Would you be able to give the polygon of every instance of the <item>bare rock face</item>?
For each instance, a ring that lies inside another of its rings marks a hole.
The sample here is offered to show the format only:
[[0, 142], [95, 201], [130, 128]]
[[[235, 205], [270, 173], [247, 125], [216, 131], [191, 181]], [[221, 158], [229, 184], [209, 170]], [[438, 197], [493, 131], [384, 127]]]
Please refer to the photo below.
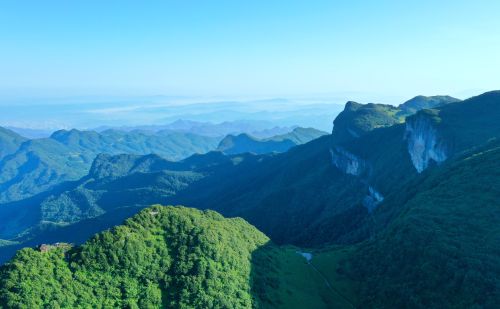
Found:
[[420, 173], [426, 169], [431, 161], [439, 164], [447, 159], [446, 148], [442, 140], [440, 140], [438, 132], [434, 126], [432, 118], [425, 114], [420, 113], [412, 117], [408, 118], [406, 124], [405, 138], [408, 144], [408, 150], [413, 164], [417, 171]]
[[381, 203], [383, 202], [384, 198], [382, 194], [373, 188], [373, 187], [369, 186], [368, 189], [368, 193], [363, 200], [363, 205], [368, 211], [370, 213]]
[[355, 155], [351, 153], [343, 148], [338, 146], [332, 147], [330, 151], [331, 156], [333, 165], [334, 165], [340, 170], [344, 173], [356, 176], [360, 175], [365, 171], [366, 167], [366, 163]]

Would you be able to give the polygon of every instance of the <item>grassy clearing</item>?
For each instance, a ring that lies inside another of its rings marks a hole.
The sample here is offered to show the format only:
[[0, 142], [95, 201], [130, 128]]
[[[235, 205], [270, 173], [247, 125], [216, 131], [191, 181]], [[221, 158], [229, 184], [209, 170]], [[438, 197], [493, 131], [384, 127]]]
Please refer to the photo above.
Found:
[[345, 275], [343, 273], [340, 269], [347, 267], [344, 265], [355, 248], [351, 247], [341, 247], [339, 248], [332, 248], [316, 252], [311, 262], [316, 268], [328, 281], [333, 289], [340, 298], [339, 302], [347, 303], [351, 307], [357, 305], [357, 297], [355, 292], [356, 288], [356, 283]]
[[297, 253], [301, 249], [291, 247], [271, 247], [260, 253], [268, 257], [257, 263], [260, 277], [259, 283], [265, 283], [279, 288], [271, 289], [262, 287], [265, 301], [261, 304], [260, 308], [353, 308], [352, 301], [355, 297], [352, 291], [352, 283], [333, 271], [347, 252], [341, 251], [339, 256], [334, 252], [329, 251], [321, 252], [317, 254], [313, 252], [313, 258], [310, 265], [304, 257]]

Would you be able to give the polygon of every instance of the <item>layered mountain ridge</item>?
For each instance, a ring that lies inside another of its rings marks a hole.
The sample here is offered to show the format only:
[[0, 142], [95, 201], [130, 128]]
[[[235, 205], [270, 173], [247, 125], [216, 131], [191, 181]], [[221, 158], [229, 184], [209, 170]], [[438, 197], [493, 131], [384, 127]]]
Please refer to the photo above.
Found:
[[[345, 306], [379, 307], [385, 304], [394, 307], [434, 308], [453, 307], [475, 307], [494, 308], [500, 301], [500, 272], [495, 261], [500, 260], [498, 220], [500, 195], [498, 182], [500, 123], [500, 91], [494, 91], [462, 101], [446, 97], [433, 97], [420, 105], [428, 108], [407, 116], [402, 108], [379, 104], [347, 103], [344, 111], [335, 119], [333, 133], [294, 147], [285, 152], [259, 155], [248, 153], [229, 155], [218, 152], [196, 155], [178, 162], [169, 161], [157, 156], [101, 155], [94, 160], [90, 174], [76, 182], [64, 183], [59, 189], [8, 205], [0, 211], [13, 217], [12, 221], [21, 226], [14, 235], [0, 229], [0, 238], [24, 244], [16, 246], [4, 246], [0, 251], [5, 259], [21, 246], [50, 241], [82, 242], [86, 236], [119, 223], [122, 219], [154, 203], [186, 205], [200, 209], [211, 209], [229, 217], [242, 217], [267, 235], [278, 245], [293, 245], [311, 248], [321, 263], [321, 257], [330, 256], [322, 271], [335, 280], [346, 275], [350, 287], [340, 293]], [[271, 261], [284, 253], [276, 247], [264, 255]], [[79, 238], [73, 238], [69, 231], [78, 231]], [[31, 209], [19, 215], [15, 209]], [[415, 99], [408, 106], [416, 109]]]
[[264, 139], [259, 139], [244, 133], [236, 136], [232, 135], [227, 136], [219, 143], [217, 150], [229, 155], [239, 154], [247, 152], [258, 154], [263, 154], [275, 152], [285, 152], [295, 146], [306, 143], [319, 137], [327, 134], [328, 133], [312, 128], [301, 128], [299, 127], [286, 134], [279, 135]]

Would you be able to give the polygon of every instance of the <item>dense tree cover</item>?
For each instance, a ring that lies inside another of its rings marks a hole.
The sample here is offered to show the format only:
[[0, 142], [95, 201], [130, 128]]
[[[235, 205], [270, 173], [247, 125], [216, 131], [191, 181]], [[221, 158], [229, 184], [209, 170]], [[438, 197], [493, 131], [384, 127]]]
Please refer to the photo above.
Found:
[[81, 246], [69, 249], [54, 247], [45, 252], [32, 249], [23, 249], [1, 270], [0, 285], [0, 307], [11, 308], [73, 308], [77, 307], [100, 308], [118, 307], [125, 308], [157, 308], [161, 306], [169, 308], [250, 308], [254, 302], [251, 295], [251, 256], [253, 251], [268, 242], [268, 238], [240, 218], [226, 219], [212, 211], [202, 211], [181, 207], [154, 206], [143, 210], [120, 226], [98, 234]]
[[500, 91], [493, 91], [453, 104], [448, 104], [439, 108], [437, 118], [437, 128], [441, 135], [443, 140], [447, 141], [447, 144], [451, 152], [460, 152], [470, 148], [479, 146], [491, 139], [500, 137], [500, 97]]
[[362, 104], [350, 101], [346, 103], [344, 111], [335, 118], [334, 123], [333, 132], [332, 130], [334, 140], [341, 143], [353, 140], [377, 128], [390, 126], [402, 122], [403, 118], [395, 115], [399, 112], [399, 109], [391, 105], [376, 104], [372, 103], [366, 104]]
[[65, 130], [57, 131], [49, 138], [26, 140], [13, 132], [0, 128], [0, 196], [1, 203], [23, 199], [51, 188], [64, 181], [71, 180], [76, 180], [86, 175], [95, 157], [100, 153], [117, 154], [125, 153], [142, 155], [154, 153], [171, 160], [179, 160], [187, 157], [195, 153], [205, 153], [216, 148], [221, 138], [204, 136], [188, 133], [171, 132], [167, 131], [156, 133], [138, 132], [125, 132], [114, 130], [110, 130], [100, 133], [92, 131]]
[[[297, 146], [283, 154], [254, 156], [248, 155], [226, 156], [216, 152], [194, 156], [180, 162], [170, 162], [155, 156], [99, 156], [95, 161], [87, 178], [76, 184], [62, 190], [49, 192], [44, 196], [0, 209], [0, 215], [9, 209], [34, 209], [23, 213], [18, 211], [11, 221], [18, 226], [3, 228], [20, 233], [30, 229], [23, 239], [36, 237], [40, 230], [39, 223], [50, 224], [51, 228], [104, 214], [126, 206], [145, 206], [153, 203], [182, 204], [193, 207], [214, 209], [224, 215], [244, 217], [278, 243], [290, 243], [306, 246], [334, 243], [344, 244], [358, 242], [373, 234], [373, 219], [364, 203], [373, 188], [383, 196], [402, 190], [418, 173], [411, 161], [405, 136], [406, 126], [397, 115], [399, 108], [376, 104], [362, 105], [350, 102], [336, 120], [333, 135], [319, 138], [306, 144]], [[456, 103], [446, 104], [434, 110], [427, 110], [411, 117], [431, 117], [441, 141], [446, 141], [449, 158], [473, 145], [479, 145], [500, 134], [498, 122], [497, 93], [488, 93], [482, 96]], [[357, 176], [346, 173], [351, 157], [356, 158]], [[16, 235], [3, 233], [0, 226], [0, 238], [19, 241]], [[360, 133], [358, 137], [352, 136], [351, 131]], [[343, 166], [333, 163], [334, 159], [339, 161]], [[470, 111], [476, 107], [476, 114]]]
[[374, 240], [364, 243], [350, 260], [352, 274], [362, 283], [359, 292], [363, 305], [372, 307], [439, 308], [497, 308], [500, 303], [500, 229], [499, 225], [500, 211], [500, 142], [493, 142], [442, 166], [429, 171], [415, 180], [404, 190], [389, 198], [375, 218], [382, 222], [386, 222], [385, 217], [393, 217], [387, 227], [381, 227], [381, 232]]
[[[54, 206], [52, 215], [70, 216], [89, 207], [90, 196], [100, 195], [94, 201], [106, 213], [93, 221], [68, 226], [78, 235], [84, 234], [97, 219], [128, 209], [117, 205], [136, 206], [141, 203], [166, 199], [199, 208], [215, 209], [226, 215], [243, 217], [280, 243], [293, 243], [310, 247], [329, 243], [356, 244], [345, 250], [345, 260], [332, 269], [328, 269], [329, 258], [320, 263], [329, 278], [349, 277], [346, 286], [356, 282], [360, 307], [383, 307], [436, 308], [451, 307], [492, 308], [499, 303], [500, 254], [498, 221], [500, 192], [500, 145], [496, 141], [500, 136], [500, 92], [493, 92], [467, 100], [420, 112], [402, 124], [397, 108], [372, 104], [365, 107], [352, 104], [348, 113], [354, 116], [330, 136], [323, 137], [279, 155], [252, 155], [226, 156], [217, 152], [192, 157], [176, 164], [156, 158], [104, 157], [93, 166], [89, 180], [48, 196], [72, 207], [60, 209]], [[157, 214], [146, 209], [124, 225], [98, 235], [84, 245], [68, 251], [55, 249], [46, 253], [24, 250], [3, 269], [4, 301], [24, 299], [19, 293], [36, 293], [41, 289], [22, 282], [43, 282], [56, 290], [42, 300], [46, 303], [56, 301], [78, 306], [78, 301], [93, 301], [89, 295], [107, 300], [110, 306], [206, 306], [229, 307], [257, 305], [275, 307], [287, 307], [286, 299], [300, 299], [314, 307], [327, 306], [333, 302], [317, 302], [314, 292], [299, 293], [305, 282], [314, 282], [306, 274], [309, 268], [300, 267], [301, 276], [283, 270], [289, 265], [300, 265], [290, 255], [271, 245], [258, 247], [267, 241], [266, 237], [252, 229], [242, 232], [232, 224], [224, 228], [228, 238], [211, 236], [212, 220], [200, 232], [196, 227], [205, 225], [189, 216], [167, 216], [165, 225], [156, 225]], [[433, 163], [419, 175], [410, 159], [405, 133], [406, 125], [419, 117], [429, 120], [436, 130], [439, 142], [447, 143], [447, 160], [440, 165]], [[372, 186], [384, 195], [384, 201], [370, 212], [363, 203]], [[73, 294], [63, 295], [59, 292], [69, 275], [75, 283], [68, 288]], [[239, 238], [241, 233], [254, 240], [241, 244], [229, 235]], [[235, 250], [233, 244], [249, 250], [230, 251], [222, 258], [218, 250]], [[55, 266], [60, 264], [68, 269], [57, 272], [57, 282], [53, 282]], [[227, 288], [225, 281], [238, 282]], [[111, 219], [101, 227], [112, 226]]]
[[[0, 206], [0, 216], [5, 219], [5, 224], [0, 226], [0, 237], [6, 239], [30, 238], [41, 230], [54, 226], [71, 224], [83, 220], [96, 217], [116, 208], [128, 206], [140, 206], [144, 207], [158, 202], [162, 202], [169, 196], [184, 188], [191, 182], [201, 177], [199, 173], [188, 171], [170, 171], [157, 168], [156, 163], [162, 163], [169, 164], [170, 162], [152, 155], [146, 157], [126, 155], [121, 155], [111, 164], [97, 164], [108, 156], [100, 155], [91, 169], [89, 176], [77, 182], [67, 182], [51, 190], [28, 199], [7, 204]], [[113, 174], [108, 174], [108, 170], [113, 170]]]
[[[172, 204], [172, 195], [187, 188], [189, 184], [213, 172], [232, 169], [237, 162], [256, 161], [257, 157], [249, 155], [230, 158], [219, 152], [213, 152], [205, 155], [196, 155], [182, 161], [172, 162], [155, 155], [140, 156], [130, 155], [99, 155], [94, 162], [88, 176], [76, 182], [66, 182], [53, 189], [25, 200], [2, 205], [0, 209], [0, 217], [5, 218], [5, 224], [0, 225], [0, 238], [21, 242], [21, 244], [7, 247], [0, 246], [0, 264], [11, 257], [16, 248], [46, 242], [46, 238], [52, 241], [66, 241], [79, 244], [89, 236], [99, 231], [94, 226], [107, 228], [120, 223], [125, 214], [132, 215], [141, 208], [157, 203]], [[84, 220], [95, 218], [95, 224]], [[83, 220], [82, 224], [73, 226]], [[59, 235], [65, 239], [57, 239]], [[65, 230], [76, 231], [69, 233]], [[105, 215], [112, 212], [111, 216]]]

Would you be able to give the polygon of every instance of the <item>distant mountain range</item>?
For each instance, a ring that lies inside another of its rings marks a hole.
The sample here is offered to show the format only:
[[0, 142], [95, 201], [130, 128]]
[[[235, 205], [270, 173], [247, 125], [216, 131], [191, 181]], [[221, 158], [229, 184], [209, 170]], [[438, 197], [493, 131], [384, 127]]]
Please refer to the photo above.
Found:
[[[251, 221], [278, 242], [307, 243], [314, 242], [319, 244], [332, 241], [350, 242], [359, 240], [357, 228], [343, 225], [359, 224], [365, 214], [362, 210], [355, 213], [360, 217], [354, 220], [352, 211], [360, 204], [377, 204], [376, 197], [385, 193], [405, 179], [413, 177], [418, 172], [411, 167], [411, 161], [396, 158], [392, 163], [388, 154], [405, 157], [405, 149], [396, 150], [405, 131], [398, 108], [386, 105], [348, 102], [343, 112], [335, 119], [333, 134], [311, 142], [309, 147], [300, 147], [280, 156], [270, 156], [258, 157], [248, 154], [241, 156], [227, 157], [220, 153], [212, 153], [202, 156], [197, 155], [180, 162], [172, 162], [157, 156], [144, 157], [125, 155], [114, 157], [100, 155], [94, 161], [87, 176], [76, 182], [65, 183], [51, 191], [43, 192], [35, 197], [8, 204], [0, 209], [4, 215], [10, 217], [15, 226], [6, 225], [0, 233], [0, 238], [18, 241], [25, 241], [55, 227], [93, 218], [126, 206], [143, 207], [156, 202], [167, 204], [179, 203], [197, 207], [207, 207], [232, 216], [237, 215], [256, 219]], [[292, 133], [263, 141], [246, 137], [239, 139], [229, 136], [219, 143], [218, 150], [231, 154], [277, 152], [287, 150], [296, 143], [307, 141], [324, 134], [313, 129], [296, 129]], [[86, 145], [81, 135], [87, 136], [90, 132], [62, 131], [52, 137], [65, 145]], [[296, 223], [290, 218], [262, 214], [271, 211], [276, 211], [276, 207], [285, 207], [290, 216], [293, 212], [300, 220]], [[332, 230], [318, 227], [306, 220], [307, 216], [318, 223], [342, 221]], [[363, 153], [369, 150], [364, 156], [380, 156], [381, 162], [369, 164], [364, 160], [360, 160], [357, 153]], [[377, 185], [367, 185], [367, 180], [353, 181], [350, 174], [374, 177]], [[325, 218], [319, 221], [314, 205], [320, 209], [332, 204], [332, 211], [323, 210]], [[312, 241], [307, 235], [316, 229], [329, 234], [327, 238], [317, 234]], [[391, 133], [385, 138], [377, 137], [386, 131], [376, 130], [385, 126], [398, 133]], [[379, 182], [376, 176], [394, 173], [400, 177], [390, 181], [384, 175]], [[326, 196], [315, 191], [325, 186], [331, 186]], [[364, 136], [374, 130], [376, 139]], [[117, 131], [105, 131], [109, 134], [129, 134]], [[286, 204], [281, 199], [281, 194], [290, 199]], [[381, 138], [374, 148], [366, 147]], [[347, 148], [352, 146], [356, 151], [354, 155]], [[102, 173], [103, 166], [112, 174]], [[335, 167], [347, 173], [347, 177], [340, 173]], [[344, 220], [342, 216], [349, 216], [352, 220]], [[65, 153], [56, 149], [55, 155]], [[294, 182], [300, 184], [296, 192]], [[372, 176], [374, 168], [380, 169]], [[287, 222], [285, 230], [282, 219]], [[93, 131], [92, 136], [101, 136]], [[397, 162], [406, 164], [398, 167]], [[306, 210], [302, 205], [308, 205]]]
[[94, 130], [100, 132], [105, 131], [110, 129], [124, 131], [138, 131], [153, 132], [170, 131], [195, 134], [205, 136], [218, 137], [235, 134], [249, 134], [261, 138], [267, 138], [281, 134], [286, 134], [298, 126], [280, 127], [272, 125], [272, 122], [266, 121], [244, 120], [234, 121], [229, 121], [218, 123], [203, 122], [186, 120], [181, 119], [165, 125], [133, 126], [129, 127], [125, 126], [115, 127], [99, 127]]
[[[165, 129], [153, 132], [144, 130], [122, 131], [114, 129], [108, 129], [99, 133], [94, 131], [62, 130], [55, 132], [48, 138], [28, 140], [13, 132], [6, 129], [0, 128], [0, 142], [3, 146], [0, 155], [0, 202], [4, 203], [29, 197], [37, 193], [45, 191], [62, 182], [70, 180], [76, 180], [87, 174], [92, 162], [97, 155], [102, 153], [111, 154], [156, 154], [166, 159], [174, 161], [182, 159], [196, 153], [203, 153], [220, 148], [222, 137], [214, 134], [236, 129], [241, 130], [255, 128], [251, 126], [245, 127], [235, 123], [219, 126], [188, 122], [182, 124], [178, 121], [169, 131]], [[311, 140], [324, 133], [313, 129], [297, 128], [290, 133], [284, 134], [262, 140], [257, 140], [251, 145], [247, 145], [244, 151], [259, 153], [278, 152], [286, 151], [291, 147]], [[291, 132], [282, 127], [260, 133], [264, 135], [274, 132]], [[199, 135], [190, 131], [204, 132], [208, 135]]]
[[217, 150], [221, 151], [226, 154], [233, 155], [248, 152], [250, 153], [261, 154], [276, 152], [285, 152], [293, 147], [310, 141], [327, 134], [328, 133], [311, 128], [295, 128], [293, 131], [285, 134], [279, 135], [264, 139], [259, 139], [248, 134], [244, 133], [237, 135], [228, 135], [219, 143]]
[[[165, 126], [181, 119], [185, 121], [216, 124], [227, 123], [237, 123], [255, 124], [261, 128], [251, 130], [224, 132], [220, 135], [247, 133], [254, 135], [254, 131], [260, 131], [277, 127], [312, 127], [322, 130], [331, 130], [331, 121], [342, 109], [342, 104], [335, 103], [344, 101], [337, 98], [303, 99], [288, 99], [284, 98], [266, 99], [241, 99], [233, 100], [210, 98], [186, 98], [157, 96], [124, 98], [118, 97], [91, 97], [69, 98], [22, 99], [11, 102], [0, 102], [0, 126], [11, 128], [24, 136], [32, 138], [39, 137], [48, 137], [47, 132], [69, 128], [78, 128], [84, 130], [96, 130], [100, 131], [98, 127], [127, 129], [134, 127], [151, 128]], [[274, 135], [258, 136], [262, 138]]]
[[[115, 225], [151, 204], [184, 205], [200, 209], [211, 209], [229, 217], [241, 217], [270, 237], [272, 243], [239, 220], [209, 234], [203, 227], [216, 216], [172, 208], [147, 208], [121, 226], [98, 235], [81, 247], [70, 249], [56, 248], [55, 255], [45, 255], [31, 249], [22, 251], [5, 267], [0, 277], [5, 303], [34, 292], [22, 300], [39, 299], [35, 287], [48, 280], [56, 287], [66, 281], [51, 274], [30, 278], [24, 270], [40, 264], [61, 268], [69, 277], [81, 273], [77, 280], [85, 287], [91, 283], [85, 278], [94, 278], [111, 286], [123, 282], [110, 301], [123, 305], [132, 290], [147, 293], [139, 282], [149, 280], [156, 292], [147, 298], [159, 303], [173, 281], [189, 298], [172, 298], [189, 304], [216, 301], [212, 293], [204, 299], [195, 286], [212, 286], [212, 279], [219, 277], [220, 264], [241, 265], [239, 280], [231, 276], [231, 282], [243, 282], [243, 290], [250, 291], [253, 306], [290, 308], [290, 301], [314, 307], [369, 307], [420, 308], [473, 307], [494, 308], [500, 301], [497, 291], [500, 286], [500, 231], [498, 227], [500, 190], [500, 90], [461, 101], [445, 96], [415, 98], [397, 107], [381, 104], [348, 102], [335, 120], [331, 135], [299, 128], [288, 135], [265, 140], [242, 136], [230, 136], [220, 143], [217, 151], [200, 154], [175, 162], [153, 155], [99, 155], [94, 160], [88, 174], [77, 181], [67, 182], [27, 199], [0, 205], [0, 215], [8, 223], [0, 228], [0, 238], [4, 239], [0, 254], [4, 261], [21, 247], [54, 242], [82, 243], [95, 233]], [[185, 254], [174, 245], [191, 238], [193, 251], [189, 259], [178, 258], [183, 267], [165, 268], [166, 278], [143, 270], [152, 268], [151, 255], [132, 255], [164, 250], [165, 234], [168, 253]], [[222, 261], [219, 244], [224, 248], [228, 231], [235, 231], [234, 239], [241, 256], [251, 256], [250, 263]], [[286, 148], [282, 141], [304, 141], [301, 136], [319, 137], [281, 153], [258, 154], [261, 149]], [[129, 269], [131, 273], [114, 283], [105, 279]], [[251, 297], [242, 292], [241, 300], [228, 299], [228, 307]], [[305, 281], [319, 289], [312, 291], [303, 285]], [[21, 278], [27, 285], [19, 285], [14, 278]], [[187, 290], [185, 282], [198, 282]], [[76, 292], [74, 299], [87, 299]], [[217, 292], [232, 287], [218, 286]], [[61, 292], [54, 288], [51, 296]]]
[[112, 130], [99, 133], [93, 131], [63, 130], [55, 132], [48, 138], [27, 140], [8, 130], [2, 129], [3, 134], [0, 138], [0, 142], [6, 144], [3, 157], [0, 161], [0, 201], [4, 202], [21, 199], [46, 190], [63, 181], [79, 179], [85, 175], [95, 157], [100, 153], [118, 154], [122, 153], [141, 154], [155, 153], [172, 160], [177, 160], [188, 156], [194, 153], [203, 153], [216, 148], [221, 138], [196, 135], [191, 133], [167, 132], [162, 132], [151, 134], [140, 132], [123, 132]]

